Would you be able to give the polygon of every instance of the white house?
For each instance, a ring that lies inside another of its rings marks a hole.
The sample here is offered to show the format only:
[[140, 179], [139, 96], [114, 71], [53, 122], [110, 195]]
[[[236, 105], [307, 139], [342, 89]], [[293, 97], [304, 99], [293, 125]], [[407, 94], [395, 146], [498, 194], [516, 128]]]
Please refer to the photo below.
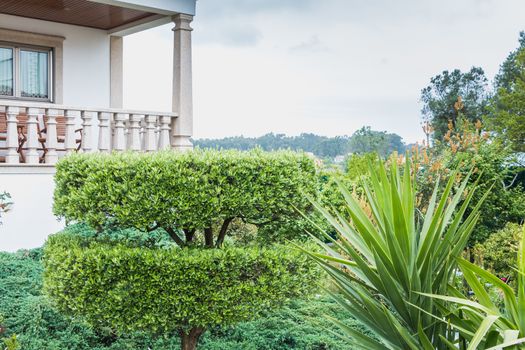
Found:
[[[192, 91], [191, 22], [195, 14], [196, 0], [0, 0], [0, 191], [9, 191], [15, 203], [11, 212], [2, 219], [3, 224], [0, 228], [0, 250], [13, 250], [41, 245], [47, 236], [63, 227], [51, 214], [54, 165], [61, 156], [71, 152], [102, 152], [131, 150], [149, 152], [167, 148], [180, 149], [190, 148], [193, 125]], [[141, 31], [170, 22], [174, 22], [173, 103], [172, 111], [134, 111], [123, 109], [123, 37]]]

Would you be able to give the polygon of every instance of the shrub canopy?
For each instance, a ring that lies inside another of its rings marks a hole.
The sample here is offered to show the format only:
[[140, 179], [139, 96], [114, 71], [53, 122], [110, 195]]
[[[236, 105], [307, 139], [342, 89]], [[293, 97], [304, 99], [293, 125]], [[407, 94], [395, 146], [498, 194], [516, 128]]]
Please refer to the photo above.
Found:
[[[235, 217], [260, 225], [297, 216], [293, 206], [305, 212], [309, 204], [304, 194], [316, 195], [316, 177], [314, 162], [306, 155], [289, 151], [265, 152], [258, 150], [248, 152], [205, 150], [197, 150], [185, 153], [165, 152], [151, 154], [124, 153], [107, 155], [101, 154], [75, 154], [61, 160], [57, 165], [54, 213], [69, 220], [83, 221], [99, 229], [109, 224], [121, 227], [132, 227], [146, 231], [164, 228], [180, 246], [194, 242], [196, 232], [204, 231], [206, 246], [220, 246], [224, 240], [229, 225]], [[177, 233], [184, 231], [184, 236]]]
[[156, 334], [173, 334], [197, 328], [206, 328], [219, 325], [223, 326], [255, 317], [261, 311], [270, 309], [290, 298], [305, 295], [315, 287], [318, 271], [305, 254], [286, 246], [277, 246], [270, 248], [237, 248], [229, 247], [221, 249], [138, 248], [120, 244], [103, 243], [77, 236], [62, 233], [50, 237], [45, 249], [44, 290], [54, 301], [59, 309], [71, 315], [81, 315], [97, 328], [108, 327], [123, 333], [140, 330]]

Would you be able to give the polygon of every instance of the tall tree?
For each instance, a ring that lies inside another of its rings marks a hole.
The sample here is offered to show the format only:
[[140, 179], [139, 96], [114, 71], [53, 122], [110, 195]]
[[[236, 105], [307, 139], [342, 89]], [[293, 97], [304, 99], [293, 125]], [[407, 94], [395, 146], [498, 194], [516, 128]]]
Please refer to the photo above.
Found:
[[518, 49], [510, 53], [505, 62], [501, 65], [500, 70], [495, 80], [495, 84], [496, 92], [490, 103], [486, 122], [489, 129], [495, 132], [496, 136], [505, 144], [509, 145], [513, 151], [520, 152], [525, 152], [525, 32], [520, 32], [520, 45]]
[[517, 77], [521, 75], [520, 67], [516, 65], [517, 56], [525, 49], [525, 31], [521, 31], [519, 35], [519, 39], [518, 40], [519, 44], [518, 48], [511, 52], [510, 52], [505, 61], [501, 64], [500, 69], [498, 73], [495, 78], [495, 86], [496, 90], [502, 88], [509, 89]]
[[[459, 109], [465, 118], [473, 122], [481, 120], [487, 103], [488, 93], [488, 81], [482, 68], [476, 67], [472, 67], [469, 71], [464, 73], [457, 69], [450, 72], [444, 71], [430, 80], [430, 85], [423, 89], [421, 93], [421, 100], [424, 105], [422, 111], [424, 121], [429, 123], [433, 130], [433, 137], [434, 141], [441, 141], [449, 129], [447, 124], [452, 123], [453, 128], [456, 129], [456, 123]], [[458, 99], [461, 101], [461, 106], [457, 105]]]
[[381, 156], [385, 157], [395, 151], [400, 152], [404, 152], [405, 146], [400, 136], [396, 134], [390, 134], [385, 131], [374, 131], [368, 125], [356, 131], [351, 137], [349, 143], [351, 153], [363, 154], [371, 152], [376, 152]]

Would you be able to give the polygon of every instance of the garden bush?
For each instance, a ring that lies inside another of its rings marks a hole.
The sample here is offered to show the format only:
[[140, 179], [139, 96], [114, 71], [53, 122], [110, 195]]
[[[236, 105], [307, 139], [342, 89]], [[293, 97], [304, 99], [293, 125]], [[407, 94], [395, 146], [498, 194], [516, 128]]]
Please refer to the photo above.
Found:
[[195, 336], [196, 340], [207, 328], [228, 325], [255, 317], [258, 313], [276, 306], [291, 298], [307, 295], [313, 291], [319, 278], [319, 272], [306, 256], [289, 246], [276, 246], [268, 248], [252, 247], [226, 247], [222, 249], [170, 248], [139, 248], [119, 243], [100, 242], [77, 235], [62, 233], [50, 237], [45, 248], [45, 278], [44, 289], [61, 311], [74, 316], [83, 317], [97, 329], [110, 329], [120, 333], [131, 333], [135, 331], [145, 331], [155, 335], [166, 335]]
[[511, 281], [515, 281], [517, 276], [515, 263], [517, 259], [519, 243], [521, 239], [522, 229], [520, 225], [513, 223], [508, 223], [504, 228], [491, 235], [486, 241], [481, 244], [477, 244], [474, 249], [476, 259], [479, 264], [499, 277], [504, 278]]
[[75, 154], [65, 158], [57, 164], [54, 212], [69, 221], [84, 221], [101, 231], [106, 226], [126, 228], [133, 227], [145, 232], [162, 228], [181, 246], [195, 244], [198, 239], [197, 234], [204, 233], [202, 241], [206, 247], [221, 246], [225, 239], [230, 224], [236, 217], [253, 224], [260, 225], [278, 222], [298, 216], [294, 207], [307, 212], [309, 204], [304, 194], [315, 196], [317, 191], [315, 166], [312, 160], [304, 154], [282, 151], [269, 153], [258, 150], [248, 152], [205, 150], [196, 150], [184, 153], [164, 152], [152, 154], [125, 153], [108, 155], [98, 154]]
[[[4, 324], [8, 337], [16, 331], [22, 350], [144, 350], [175, 350], [181, 342], [178, 335], [155, 338], [144, 332], [136, 332], [116, 337], [101, 331], [98, 332], [80, 319], [67, 317], [61, 313], [41, 294], [43, 267], [41, 261], [42, 249], [12, 253], [0, 253], [0, 314], [4, 315]], [[256, 320], [242, 322], [234, 327], [215, 327], [205, 334], [200, 343], [201, 350], [235, 350], [239, 349], [256, 350], [328, 350], [344, 350], [348, 349], [344, 341], [328, 332], [321, 325], [325, 324], [324, 315], [336, 318], [357, 329], [362, 328], [349, 313], [341, 310], [331, 298], [324, 296], [303, 300], [294, 299], [284, 304], [282, 308], [264, 310]], [[69, 232], [86, 232], [85, 224], [69, 228]], [[89, 236], [93, 232], [88, 230]]]

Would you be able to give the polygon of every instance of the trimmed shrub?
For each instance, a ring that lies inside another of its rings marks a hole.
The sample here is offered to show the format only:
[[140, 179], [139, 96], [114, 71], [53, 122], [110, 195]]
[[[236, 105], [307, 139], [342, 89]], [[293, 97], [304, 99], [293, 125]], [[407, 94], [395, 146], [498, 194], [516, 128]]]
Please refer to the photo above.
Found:
[[138, 248], [120, 244], [110, 244], [67, 234], [58, 234], [50, 237], [45, 248], [45, 264], [44, 289], [61, 311], [74, 316], [82, 316], [97, 329], [108, 328], [121, 333], [144, 331], [154, 334], [196, 336], [196, 340], [208, 327], [225, 326], [252, 318], [262, 311], [280, 304], [288, 299], [309, 294], [317, 283], [319, 272], [307, 257], [289, 246], [277, 246], [270, 248], [247, 247], [243, 248], [228, 247], [221, 249]]
[[[141, 331], [117, 337], [109, 337], [104, 333], [95, 333], [93, 329], [78, 318], [71, 319], [57, 311], [41, 293], [43, 268], [40, 261], [41, 249], [29, 251], [21, 251], [17, 253], [0, 253], [0, 313], [5, 316], [4, 323], [7, 337], [16, 332], [23, 350], [135, 350], [139, 349], [166, 350], [176, 349], [181, 342], [178, 335], [155, 338]], [[307, 300], [291, 300], [278, 310], [272, 309], [265, 310], [256, 320], [242, 322], [234, 327], [215, 327], [205, 334], [199, 344], [202, 350], [234, 350], [239, 349], [266, 350], [303, 349], [318, 350], [339, 350], [348, 349], [345, 342], [327, 331], [322, 325], [326, 322], [322, 316], [326, 315], [336, 318], [355, 328], [362, 328], [348, 312], [342, 311], [333, 299], [324, 296]], [[81, 227], [77, 226], [70, 230], [81, 231]]]
[[108, 225], [124, 228], [134, 227], [144, 232], [162, 228], [181, 246], [195, 244], [199, 232], [204, 233], [204, 244], [209, 247], [222, 245], [231, 222], [236, 218], [258, 225], [281, 221], [298, 216], [293, 206], [302, 211], [307, 211], [310, 205], [304, 194], [315, 196], [317, 190], [314, 162], [306, 155], [288, 151], [273, 152], [269, 153], [258, 150], [248, 152], [205, 150], [196, 150], [187, 153], [162, 152], [151, 154], [125, 153], [108, 155], [98, 154], [74, 154], [61, 160], [57, 165], [54, 213], [71, 221], [84, 221], [99, 230]]

